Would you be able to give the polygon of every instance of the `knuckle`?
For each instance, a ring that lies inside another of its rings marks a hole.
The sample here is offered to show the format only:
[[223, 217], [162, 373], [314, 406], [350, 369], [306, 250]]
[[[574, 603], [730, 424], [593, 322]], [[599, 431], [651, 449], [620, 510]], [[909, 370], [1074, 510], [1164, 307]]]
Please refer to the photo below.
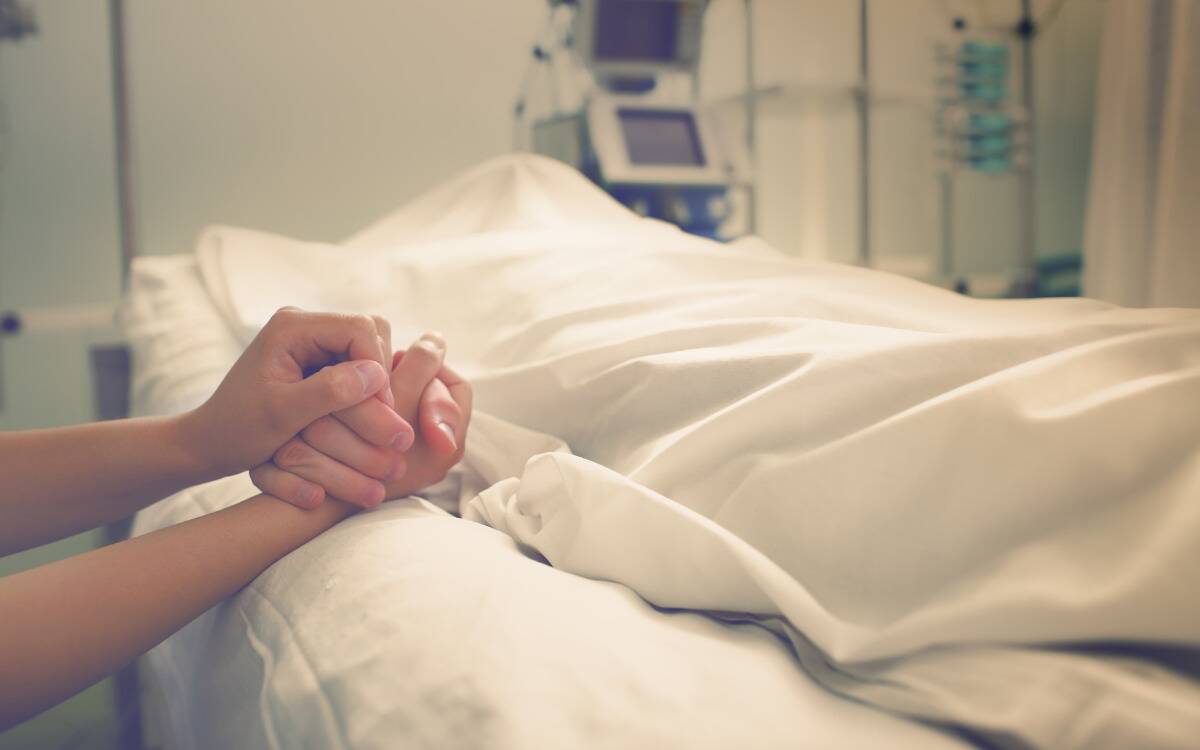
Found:
[[268, 321], [268, 325], [274, 324], [276, 325], [285, 324], [296, 319], [303, 312], [298, 308], [291, 306], [285, 306], [276, 310]]
[[305, 465], [312, 455], [312, 449], [300, 440], [293, 439], [289, 441], [276, 451], [274, 458], [276, 465], [284, 469], [296, 468]]
[[336, 432], [336, 427], [334, 418], [327, 415], [317, 419], [302, 430], [301, 435], [310, 445], [325, 444], [329, 442]]
[[381, 480], [390, 478], [397, 464], [396, 459], [379, 452], [371, 455], [364, 473]]
[[348, 367], [339, 367], [331, 370], [330, 374], [326, 380], [325, 387], [331, 400], [337, 403], [353, 403], [361, 397], [363, 389], [362, 382], [357, 375], [350, 371]]
[[408, 350], [406, 359], [412, 358], [413, 360], [410, 366], [428, 367], [431, 363], [436, 363], [438, 359], [438, 353], [433, 346], [428, 340], [422, 339]]
[[364, 314], [352, 314], [347, 316], [347, 323], [352, 327], [365, 333], [375, 334], [376, 330], [375, 321], [371, 316]]
[[268, 486], [270, 483], [269, 475], [264, 466], [260, 466], [252, 468], [249, 474], [252, 483], [255, 487], [264, 492], [270, 494]]
[[388, 478], [395, 462], [383, 453], [385, 451], [372, 450], [356, 457], [353, 461], [346, 461], [347, 466], [361, 476], [373, 480], [383, 480]]
[[354, 483], [351, 489], [353, 497], [358, 503], [366, 505], [379, 496], [381, 483], [375, 480], [363, 477], [360, 481]]

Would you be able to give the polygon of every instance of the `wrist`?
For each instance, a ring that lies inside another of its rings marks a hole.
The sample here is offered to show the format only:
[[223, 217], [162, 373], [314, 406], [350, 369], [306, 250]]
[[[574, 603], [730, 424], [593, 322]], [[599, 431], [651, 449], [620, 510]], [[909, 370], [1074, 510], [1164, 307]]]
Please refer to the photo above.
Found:
[[328, 496], [318, 507], [311, 509], [300, 509], [284, 501], [269, 495], [259, 495], [245, 502], [253, 504], [260, 504], [269, 508], [269, 512], [279, 515], [275, 523], [285, 525], [294, 524], [296, 529], [305, 533], [308, 538], [329, 528], [358, 512], [360, 508], [351, 504]]
[[168, 441], [178, 456], [185, 471], [189, 473], [192, 484], [209, 481], [236, 473], [242, 469], [238, 467], [227, 466], [228, 462], [221, 459], [212, 438], [212, 431], [206, 428], [205, 418], [200, 408], [167, 418], [170, 436]]

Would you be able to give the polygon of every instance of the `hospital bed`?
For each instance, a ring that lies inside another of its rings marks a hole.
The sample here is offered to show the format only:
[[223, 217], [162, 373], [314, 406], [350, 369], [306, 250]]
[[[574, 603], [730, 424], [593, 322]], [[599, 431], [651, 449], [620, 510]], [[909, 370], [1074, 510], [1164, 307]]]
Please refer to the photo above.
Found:
[[[135, 414], [170, 414], [202, 403], [270, 312], [283, 305], [388, 315], [399, 347], [424, 329], [444, 331], [451, 360], [475, 383], [477, 411], [463, 464], [430, 491], [353, 517], [275, 564], [239, 594], [210, 610], [142, 658], [146, 708], [168, 748], [603, 747], [828, 747], [949, 748], [988, 745], [1063, 747], [1186, 746], [1200, 736], [1200, 684], [1183, 659], [1153, 657], [1149, 645], [1193, 657], [1200, 637], [1200, 544], [1200, 313], [1183, 310], [1125, 310], [1089, 300], [978, 301], [876, 271], [788, 259], [755, 238], [725, 246], [634, 215], [565, 166], [540, 157], [514, 156], [491, 161], [431, 191], [335, 247], [220, 226], [204, 232], [193, 255], [139, 258], [123, 316], [133, 355], [131, 406]], [[186, 490], [137, 514], [135, 535], [219, 509], [255, 492], [244, 474]]]

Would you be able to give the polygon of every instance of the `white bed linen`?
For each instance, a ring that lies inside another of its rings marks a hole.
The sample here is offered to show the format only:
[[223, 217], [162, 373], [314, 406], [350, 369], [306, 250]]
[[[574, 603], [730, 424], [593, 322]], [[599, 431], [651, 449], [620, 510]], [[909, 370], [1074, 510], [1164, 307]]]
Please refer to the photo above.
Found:
[[[725, 623], [694, 613], [657, 611], [623, 585], [581, 578], [532, 560], [509, 536], [480, 524], [457, 519], [421, 500], [411, 498], [353, 518], [285, 558], [243, 591], [163, 642], [143, 662], [168, 748], [611, 747], [825, 747], [954, 748], [960, 739], [837, 697], [820, 688], [798, 666], [786, 643], [757, 625]], [[138, 259], [125, 318], [134, 355], [133, 403], [138, 414], [168, 413], [197, 405], [211, 392], [242, 347], [231, 326], [217, 312], [200, 280], [194, 257]], [[151, 531], [233, 503], [254, 491], [242, 475], [183, 492], [138, 514], [134, 533]], [[499, 434], [513, 455], [562, 450], [561, 442], [480, 414], [473, 428], [472, 447]], [[407, 210], [383, 225], [395, 228], [415, 214]], [[486, 466], [487, 450], [472, 449], [476, 464]], [[478, 175], [492, 180], [505, 174], [492, 168]], [[491, 221], [515, 218], [499, 213]]]
[[[1189, 746], [1200, 733], [1200, 692], [1193, 678], [1119, 652], [1050, 648], [1051, 644], [1133, 642], [1194, 649], [1199, 645], [1200, 498], [1200, 312], [1187, 310], [1128, 310], [1089, 300], [979, 301], [878, 272], [784, 258], [756, 241], [723, 246], [627, 215], [608, 222], [546, 223], [511, 218], [505, 207], [546, 204], [567, 183], [573, 208], [587, 184], [567, 169], [529, 157], [497, 161], [437, 191], [441, 227], [410, 243], [404, 217], [345, 248], [310, 244], [243, 230], [213, 228], [197, 251], [207, 287], [224, 316], [248, 338], [280, 304], [386, 314], [403, 338], [427, 327], [445, 331], [455, 360], [475, 381], [481, 420], [474, 426], [462, 481], [465, 515], [503, 531], [565, 571], [625, 584], [657, 606], [750, 614], [789, 637], [805, 668], [833, 690], [890, 710], [968, 727], [993, 739], [1046, 747]], [[573, 454], [539, 448], [528, 429], [568, 444]], [[452, 233], [460, 209], [474, 234]], [[596, 206], [612, 204], [595, 190]]]

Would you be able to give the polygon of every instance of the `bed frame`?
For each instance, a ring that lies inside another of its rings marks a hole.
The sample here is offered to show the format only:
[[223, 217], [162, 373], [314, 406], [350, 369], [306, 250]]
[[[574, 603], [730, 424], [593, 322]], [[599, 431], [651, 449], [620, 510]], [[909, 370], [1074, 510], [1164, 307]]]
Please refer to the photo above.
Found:
[[[96, 420], [120, 419], [129, 416], [129, 394], [131, 354], [124, 344], [107, 344], [92, 347], [89, 352]], [[147, 750], [144, 739], [137, 660], [123, 668], [113, 676], [114, 688], [114, 708], [117, 718], [118, 746], [124, 750]], [[132, 522], [131, 517], [104, 526], [104, 544], [111, 544], [129, 538]]]

